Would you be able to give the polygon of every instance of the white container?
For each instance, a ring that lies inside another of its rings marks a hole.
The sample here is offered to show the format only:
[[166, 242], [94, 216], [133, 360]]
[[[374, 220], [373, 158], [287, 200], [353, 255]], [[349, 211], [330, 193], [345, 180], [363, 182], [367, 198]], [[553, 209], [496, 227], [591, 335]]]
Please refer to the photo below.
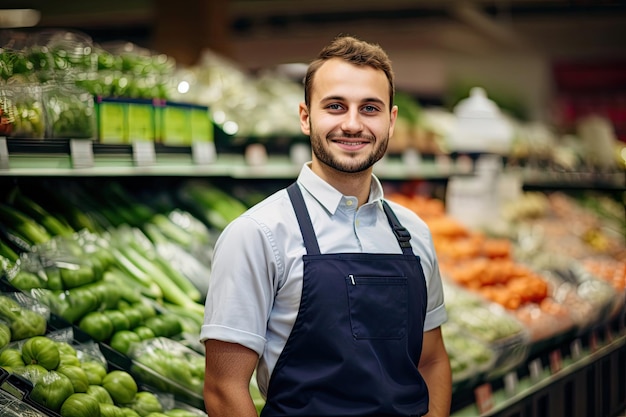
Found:
[[471, 89], [469, 97], [459, 102], [454, 109], [456, 120], [455, 124], [451, 130], [448, 139], [451, 151], [466, 153], [492, 153], [502, 155], [508, 155], [511, 149], [513, 134], [513, 126], [501, 112], [497, 104], [488, 98], [484, 89], [480, 87], [475, 87]]

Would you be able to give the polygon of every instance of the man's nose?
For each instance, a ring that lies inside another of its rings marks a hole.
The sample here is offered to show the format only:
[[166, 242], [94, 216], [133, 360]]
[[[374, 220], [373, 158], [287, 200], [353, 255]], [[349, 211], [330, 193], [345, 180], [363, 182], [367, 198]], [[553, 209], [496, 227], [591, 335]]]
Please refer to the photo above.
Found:
[[346, 113], [342, 125], [342, 131], [350, 133], [354, 133], [362, 131], [363, 127], [361, 119], [361, 116], [357, 110], [351, 110]]

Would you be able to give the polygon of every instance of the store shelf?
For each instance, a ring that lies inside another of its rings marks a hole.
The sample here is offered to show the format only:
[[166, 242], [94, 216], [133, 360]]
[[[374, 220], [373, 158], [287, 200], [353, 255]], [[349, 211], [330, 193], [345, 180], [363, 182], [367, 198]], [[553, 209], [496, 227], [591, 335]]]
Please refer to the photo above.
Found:
[[[222, 176], [240, 179], [268, 178], [279, 179], [296, 178], [301, 168], [300, 162], [292, 160], [287, 154], [270, 155], [258, 162], [248, 160], [244, 154], [219, 154], [210, 159], [198, 162], [192, 146], [164, 146], [157, 144], [150, 144], [147, 149], [151, 156], [143, 161], [136, 145], [107, 145], [92, 143], [85, 161], [77, 161], [72, 152], [69, 140], [52, 140], [36, 141], [7, 139], [5, 152], [0, 154], [4, 163], [0, 165], [0, 176], [80, 176], [84, 177], [95, 176]], [[432, 160], [411, 160], [409, 164], [401, 157], [386, 158], [376, 166], [375, 171], [381, 178], [393, 180], [418, 179], [445, 179], [452, 175], [458, 175], [464, 173], [451, 165], [441, 165]]]
[[[626, 381], [624, 371], [626, 356], [626, 334], [622, 319], [613, 323], [614, 327], [605, 329], [597, 328], [591, 334], [594, 338], [577, 339], [569, 346], [558, 348], [542, 357], [531, 358], [527, 365], [528, 369], [521, 368], [505, 377], [508, 381], [494, 381], [475, 388], [476, 402], [464, 408], [455, 410], [452, 417], [535, 417], [539, 416], [562, 417], [615, 417], [617, 412], [626, 408]], [[576, 341], [581, 349], [574, 355], [572, 347]], [[482, 398], [482, 407], [479, 406], [479, 394]], [[554, 357], [558, 357], [558, 365], [555, 365]], [[600, 333], [604, 334], [604, 338], [600, 337]], [[510, 381], [516, 381], [513, 386]]]

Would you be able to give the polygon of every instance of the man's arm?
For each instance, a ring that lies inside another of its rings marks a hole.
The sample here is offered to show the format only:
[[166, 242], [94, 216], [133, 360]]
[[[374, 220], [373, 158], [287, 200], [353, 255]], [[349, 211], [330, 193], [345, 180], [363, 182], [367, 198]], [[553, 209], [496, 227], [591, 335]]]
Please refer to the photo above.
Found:
[[451, 380], [451, 369], [448, 355], [444, 345], [440, 327], [438, 327], [424, 333], [422, 353], [418, 368], [428, 387], [429, 395], [429, 411], [426, 417], [446, 417], [450, 415], [452, 383]]
[[238, 344], [209, 339], [205, 341], [206, 353], [206, 362], [204, 388], [204, 398], [207, 414], [212, 417], [258, 417], [257, 413], [249, 391], [249, 384], [258, 360], [256, 352]]

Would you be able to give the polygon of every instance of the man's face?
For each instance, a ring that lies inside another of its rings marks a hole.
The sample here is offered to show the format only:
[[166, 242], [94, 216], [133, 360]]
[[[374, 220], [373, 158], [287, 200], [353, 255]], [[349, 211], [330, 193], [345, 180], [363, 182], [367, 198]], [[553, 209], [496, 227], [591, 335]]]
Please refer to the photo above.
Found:
[[314, 75], [309, 108], [304, 103], [300, 105], [301, 131], [310, 137], [313, 154], [313, 169], [319, 164], [321, 169], [329, 167], [341, 172], [354, 173], [366, 170], [383, 157], [390, 137], [393, 133], [397, 112], [396, 106], [390, 112], [389, 93], [389, 84], [384, 72], [370, 67], [352, 65], [340, 59], [331, 59], [323, 64]]

